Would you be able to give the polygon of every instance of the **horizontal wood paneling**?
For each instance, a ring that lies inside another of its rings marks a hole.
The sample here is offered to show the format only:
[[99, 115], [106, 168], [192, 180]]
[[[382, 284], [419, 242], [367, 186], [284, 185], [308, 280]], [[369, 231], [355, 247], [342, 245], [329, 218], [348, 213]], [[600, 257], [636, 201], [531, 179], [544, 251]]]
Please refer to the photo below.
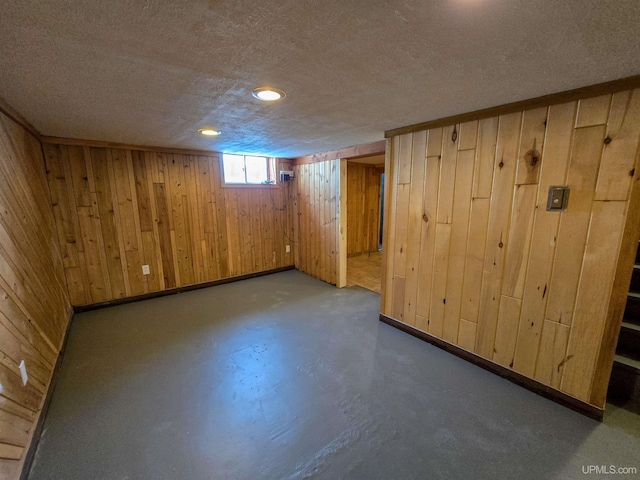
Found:
[[294, 204], [295, 254], [295, 267], [301, 271], [332, 284], [340, 285], [339, 256], [340, 240], [340, 211], [341, 193], [340, 189], [341, 163], [339, 159], [294, 166], [295, 177], [293, 185]]
[[[288, 184], [262, 188], [229, 188], [221, 184], [221, 167], [218, 155], [201, 155], [44, 143], [47, 173], [60, 246], [72, 305], [85, 305], [292, 265], [294, 252], [286, 252], [286, 245], [292, 245], [291, 205]], [[142, 275], [142, 265], [149, 265], [150, 275]], [[289, 162], [280, 160], [282, 170], [290, 168]]]
[[[67, 326], [71, 311], [47, 183], [40, 141], [31, 132], [0, 112], [0, 478], [17, 478], [42, 407]], [[24, 361], [29, 378], [26, 386], [22, 383], [19, 366]]]
[[[630, 228], [627, 221], [637, 221], [640, 195], [634, 194], [640, 132], [640, 89], [602, 95], [557, 105], [543, 106], [497, 116], [397, 135], [390, 140], [386, 184], [389, 200], [386, 211], [382, 313], [390, 316], [600, 408], [604, 406], [604, 397], [621, 317], [621, 302], [632, 266], [631, 253], [623, 266], [618, 255], [638, 243], [639, 227]], [[569, 206], [565, 212], [546, 212], [548, 187], [565, 184], [571, 188]], [[407, 233], [419, 222], [424, 230], [419, 238]], [[422, 209], [414, 208], [416, 198], [422, 199]], [[418, 297], [416, 315], [411, 302]], [[422, 147], [426, 135], [427, 150]]]
[[384, 168], [347, 161], [347, 256], [367, 252], [377, 252], [379, 243], [381, 178]]

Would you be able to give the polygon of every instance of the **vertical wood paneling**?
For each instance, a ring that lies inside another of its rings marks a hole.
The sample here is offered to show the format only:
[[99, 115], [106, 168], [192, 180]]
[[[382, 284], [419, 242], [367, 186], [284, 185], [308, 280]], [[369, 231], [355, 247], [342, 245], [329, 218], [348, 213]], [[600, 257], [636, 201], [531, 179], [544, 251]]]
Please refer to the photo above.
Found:
[[496, 152], [496, 146], [498, 130], [499, 117], [491, 117], [479, 121], [478, 128], [478, 134], [476, 154], [477, 156], [475, 165], [473, 191], [472, 194], [473, 198], [489, 198], [491, 193]]
[[[473, 323], [477, 325], [483, 273], [484, 256], [486, 241], [490, 202], [488, 198], [472, 198], [467, 249], [465, 259], [464, 274], [462, 291], [461, 310], [460, 314], [461, 318]], [[475, 346], [466, 349], [473, 351]]]
[[[47, 163], [49, 184], [55, 193], [52, 197], [59, 242], [66, 256], [65, 269], [72, 304], [83, 305], [290, 265], [294, 254], [285, 252], [285, 245], [290, 243], [284, 235], [291, 209], [281, 192], [288, 189], [288, 184], [263, 188], [226, 188], [221, 182], [219, 159], [215, 156], [172, 154], [124, 149], [92, 148], [45, 144], [44, 150]], [[142, 265], [149, 265], [150, 275], [142, 275]], [[71, 191], [72, 195], [60, 199], [63, 191]]]
[[297, 255], [296, 268], [310, 275], [332, 284], [337, 284], [341, 281], [338, 269], [340, 250], [344, 235], [344, 255], [346, 256], [347, 241], [346, 232], [347, 215], [343, 220], [345, 225], [340, 225], [340, 203], [344, 202], [346, 208], [348, 197], [340, 191], [341, 175], [347, 182], [347, 161], [342, 165], [339, 159], [322, 162], [299, 165], [293, 167], [295, 174], [295, 196], [293, 212], [294, 222], [294, 235], [297, 245]]
[[[606, 138], [609, 139], [605, 142], [594, 200], [627, 200], [634, 173], [635, 157], [639, 140], [637, 132], [640, 128], [640, 90], [620, 92], [613, 95], [609, 120], [607, 125]], [[620, 175], [620, 172], [628, 172], [628, 175]]]
[[570, 329], [567, 325], [560, 324], [556, 322], [545, 320], [542, 328], [542, 335], [540, 341], [540, 345], [534, 377], [541, 382], [554, 388], [559, 389], [566, 361], [565, 358]]
[[499, 122], [497, 146], [489, 218], [487, 239], [485, 251], [477, 339], [476, 352], [486, 358], [492, 357], [502, 287], [505, 252], [507, 248], [508, 234], [515, 175], [522, 114], [518, 113], [501, 116]]
[[423, 219], [423, 204], [424, 182], [426, 162], [426, 132], [419, 132], [413, 135], [412, 166], [411, 176], [412, 180], [410, 188], [406, 250], [406, 260], [407, 264], [405, 269], [404, 322], [414, 326], [416, 322], [418, 287], [418, 281], [420, 250], [420, 241]]
[[443, 129], [440, 177], [439, 186], [439, 197], [437, 211], [437, 223], [452, 223], [453, 209], [454, 190], [457, 159], [458, 132], [459, 126], [454, 125]]
[[452, 343], [456, 343], [458, 338], [459, 323], [462, 299], [462, 292], [464, 277], [464, 272], [471, 203], [471, 195], [475, 150], [461, 150], [458, 155], [456, 173], [455, 189], [451, 230], [449, 263], [447, 268], [446, 287], [444, 310], [443, 338]]
[[[90, 201], [82, 171], [70, 169], [68, 151], [57, 149], [44, 158], [39, 141], [22, 127], [0, 112], [0, 416], [0, 478], [13, 478], [18, 475], [23, 455], [30, 443], [33, 430], [36, 424], [62, 342], [71, 310], [66, 283], [82, 283], [80, 223], [71, 206], [77, 200], [87, 209]], [[26, 386], [22, 383], [19, 366], [24, 361], [29, 377]], [[73, 185], [66, 189], [65, 182], [66, 178], [73, 179]], [[50, 195], [47, 178], [51, 179], [53, 190]], [[64, 245], [64, 259], [61, 253], [59, 242]], [[75, 157], [79, 150], [74, 147], [71, 157]], [[86, 292], [82, 291], [77, 295], [83, 299]], [[56, 216], [60, 229], [55, 228]]]
[[567, 179], [567, 184], [571, 187], [570, 200], [567, 210], [563, 212], [560, 221], [553, 272], [550, 283], [546, 318], [569, 325], [571, 321], [588, 230], [591, 210], [606, 126], [595, 126], [577, 129], [574, 136], [574, 142]]
[[336, 172], [339, 168], [339, 173], [337, 181], [337, 186], [338, 198], [335, 207], [329, 206], [329, 208], [336, 208], [336, 221], [339, 222], [337, 250], [335, 256], [335, 261], [337, 269], [336, 284], [339, 287], [346, 287], [347, 269], [346, 239], [347, 233], [346, 217], [347, 199], [348, 192], [344, 190], [347, 189], [347, 166], [346, 161], [340, 161], [339, 164], [335, 164]]
[[[380, 214], [381, 175], [385, 171], [383, 166], [368, 165], [349, 161], [347, 165], [347, 180], [348, 184], [347, 193], [347, 255], [354, 255], [362, 253], [378, 251], [379, 242]], [[330, 173], [326, 177], [326, 183], [330, 185], [332, 181]], [[331, 192], [324, 195], [331, 200]], [[329, 214], [329, 209], [325, 209], [325, 214]], [[333, 171], [334, 164], [329, 171]]]
[[513, 362], [516, 344], [518, 321], [520, 314], [522, 301], [519, 299], [503, 295], [500, 298], [499, 312], [492, 358], [495, 362], [508, 367], [513, 367]]
[[573, 315], [561, 386], [562, 390], [579, 398], [589, 399], [598, 351], [603, 332], [604, 321], [594, 322], [594, 318], [600, 319], [605, 318], [609, 302], [621, 239], [625, 221], [626, 202], [617, 202], [595, 201], [593, 205], [587, 242], [577, 294], [575, 310]]
[[435, 227], [435, 245], [433, 267], [433, 278], [431, 284], [431, 307], [429, 312], [428, 331], [434, 335], [441, 338], [443, 334], [444, 320], [444, 312], [446, 301], [446, 287], [448, 270], [450, 246], [451, 230], [451, 224], [437, 223]]
[[[640, 138], [640, 89], [525, 111], [427, 131], [427, 151], [424, 172], [414, 169], [422, 154], [406, 156], [407, 146], [420, 132], [391, 138], [387, 166], [388, 223], [385, 227], [382, 312], [586, 402], [603, 407], [616, 335], [621, 319], [624, 294], [640, 227], [628, 225], [640, 218], [640, 194], [634, 190]], [[546, 211], [548, 189], [556, 184], [570, 186], [569, 208], [560, 212]], [[421, 236], [414, 235], [416, 212], [413, 199], [422, 190]], [[623, 251], [628, 265], [622, 265], [618, 253]], [[415, 312], [411, 302], [417, 282]], [[393, 172], [402, 164], [402, 176]]]
[[[540, 336], [542, 332], [550, 279], [555, 255], [558, 227], [561, 215], [555, 212], [548, 212], [542, 207], [546, 205], [549, 186], [565, 184], [575, 118], [576, 102], [549, 107], [549, 113], [538, 195], [534, 226], [531, 240], [532, 248], [528, 257], [528, 264], [514, 365], [517, 370], [529, 376], [533, 376], [536, 366], [538, 347], [554, 357], [557, 352], [557, 333], [562, 331], [548, 326], [547, 334]], [[551, 375], [546, 364], [542, 367], [546, 379], [556, 379], [557, 375]], [[553, 345], [544, 345], [548, 341], [552, 341]]]
[[[428, 132], [427, 137], [427, 144], [425, 176], [424, 180], [423, 207], [421, 230], [419, 267], [418, 278], [418, 288], [419, 294], [417, 300], [417, 318], [421, 319], [415, 326], [427, 331], [430, 315], [434, 254], [436, 238], [436, 232], [438, 197], [438, 189], [440, 174], [440, 167], [441, 161], [440, 157], [442, 146], [442, 129], [436, 129]], [[382, 249], [387, 248], [385, 244]], [[393, 168], [392, 164], [389, 168]]]

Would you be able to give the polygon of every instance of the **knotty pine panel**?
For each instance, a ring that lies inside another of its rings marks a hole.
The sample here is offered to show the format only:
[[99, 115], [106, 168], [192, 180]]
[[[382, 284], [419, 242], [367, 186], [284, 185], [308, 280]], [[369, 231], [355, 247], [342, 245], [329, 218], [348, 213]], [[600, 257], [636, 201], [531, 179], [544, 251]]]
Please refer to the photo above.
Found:
[[[385, 189], [390, 198], [385, 207], [383, 281], [381, 312], [602, 409], [610, 371], [601, 359], [613, 359], [611, 341], [620, 325], [621, 309], [611, 307], [624, 301], [626, 285], [618, 279], [630, 274], [633, 262], [619, 262], [620, 253], [637, 244], [639, 228], [629, 228], [628, 222], [639, 216], [640, 194], [636, 194], [640, 135], [640, 89], [533, 109], [389, 138]], [[565, 184], [571, 189], [567, 211], [546, 212], [548, 187]], [[409, 146], [422, 143], [426, 133], [427, 152], [411, 150]], [[421, 236], [407, 234], [418, 221], [422, 228]], [[421, 198], [422, 208], [417, 210], [411, 199]]]
[[[57, 190], [53, 198], [49, 192], [40, 141], [25, 129], [0, 112], [0, 413], [0, 478], [18, 478], [25, 453], [30, 443], [61, 347], [71, 311], [61, 253], [58, 244], [58, 235], [70, 239], [75, 226], [70, 218], [60, 217], [61, 229], [56, 231], [51, 198], [55, 199], [55, 214], [60, 215], [60, 205], [67, 205], [74, 200], [68, 191]], [[80, 265], [74, 245], [69, 245], [63, 258], [69, 272], [74, 272]], [[81, 174], [75, 171], [56, 170], [52, 175], [54, 184], [67, 174], [79, 182]], [[26, 386], [22, 383], [19, 366], [23, 360], [29, 377]], [[79, 202], [87, 201], [80, 190]]]
[[341, 244], [340, 233], [340, 214], [341, 192], [340, 186], [341, 168], [341, 159], [294, 166], [293, 196], [294, 234], [296, 259], [295, 264], [296, 268], [314, 277], [332, 284], [339, 284], [339, 249]]
[[348, 184], [347, 193], [347, 255], [353, 255], [368, 252], [378, 252], [379, 238], [379, 233], [381, 182], [381, 176], [384, 171], [383, 167], [352, 162], [347, 162], [347, 180]]
[[[85, 305], [292, 265], [294, 257], [293, 252], [292, 208], [287, 183], [272, 187], [228, 187], [222, 185], [219, 157], [126, 149], [44, 144], [45, 158], [56, 218], [57, 236], [62, 252], [72, 305]], [[277, 169], [290, 169], [289, 162], [280, 159]], [[142, 265], [149, 265], [150, 275], [142, 275]], [[291, 252], [286, 252], [286, 245], [291, 245]]]

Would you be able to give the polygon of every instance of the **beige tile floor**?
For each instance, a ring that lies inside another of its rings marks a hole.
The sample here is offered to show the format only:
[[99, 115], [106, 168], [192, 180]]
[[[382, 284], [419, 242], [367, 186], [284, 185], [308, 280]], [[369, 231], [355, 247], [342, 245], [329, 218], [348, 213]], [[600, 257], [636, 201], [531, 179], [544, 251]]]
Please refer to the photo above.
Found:
[[377, 293], [381, 293], [381, 274], [382, 252], [374, 252], [372, 253], [365, 253], [357, 256], [351, 257], [347, 259], [347, 286], [357, 285]]

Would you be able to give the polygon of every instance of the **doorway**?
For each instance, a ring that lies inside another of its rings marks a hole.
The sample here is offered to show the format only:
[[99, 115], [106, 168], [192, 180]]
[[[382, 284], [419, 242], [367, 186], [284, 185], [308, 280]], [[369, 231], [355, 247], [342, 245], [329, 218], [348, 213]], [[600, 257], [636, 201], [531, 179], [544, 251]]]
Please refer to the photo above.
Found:
[[346, 214], [347, 232], [346, 245], [347, 249], [347, 286], [357, 285], [377, 293], [381, 292], [382, 266], [382, 226], [384, 219], [382, 213], [383, 209], [384, 169], [384, 153], [368, 157], [353, 159], [347, 159], [347, 204]]

